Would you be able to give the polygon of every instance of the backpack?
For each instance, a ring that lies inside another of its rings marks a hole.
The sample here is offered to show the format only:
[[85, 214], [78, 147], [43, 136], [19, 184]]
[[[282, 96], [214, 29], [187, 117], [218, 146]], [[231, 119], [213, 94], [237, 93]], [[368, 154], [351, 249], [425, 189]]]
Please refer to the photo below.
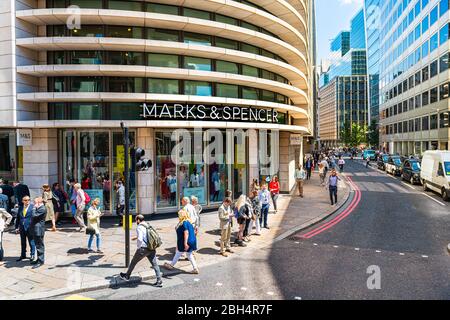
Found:
[[148, 224], [144, 222], [145, 223], [140, 223], [146, 228], [147, 234], [147, 248], [150, 250], [155, 250], [162, 245], [162, 241], [159, 235], [153, 227]]
[[89, 204], [91, 201], [91, 199], [89, 195], [83, 190], [85, 198], [85, 204]]

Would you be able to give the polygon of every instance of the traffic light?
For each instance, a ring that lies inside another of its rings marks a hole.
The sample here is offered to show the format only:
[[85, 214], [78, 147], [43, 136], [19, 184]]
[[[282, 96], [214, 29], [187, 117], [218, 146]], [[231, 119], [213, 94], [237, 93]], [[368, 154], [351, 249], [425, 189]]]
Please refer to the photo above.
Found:
[[152, 161], [149, 159], [144, 158], [145, 154], [145, 152], [143, 149], [139, 148], [137, 148], [135, 152], [136, 166], [136, 171], [145, 171], [151, 168], [152, 166]]

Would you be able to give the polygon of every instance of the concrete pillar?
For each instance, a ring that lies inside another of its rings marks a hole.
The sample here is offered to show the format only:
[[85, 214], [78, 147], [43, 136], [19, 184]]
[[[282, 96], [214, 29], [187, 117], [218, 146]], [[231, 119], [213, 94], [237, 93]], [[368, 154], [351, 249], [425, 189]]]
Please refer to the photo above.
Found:
[[23, 146], [23, 170], [24, 182], [29, 188], [32, 197], [37, 196], [42, 194], [42, 185], [47, 184], [53, 185], [52, 184], [58, 181], [58, 163], [57, 140], [57, 129], [32, 129], [32, 146]]
[[[279, 153], [280, 172], [279, 176], [281, 192], [285, 193], [289, 193], [295, 185], [294, 175], [296, 162], [295, 157], [295, 149], [290, 146], [290, 132], [280, 132]], [[304, 157], [301, 153], [299, 157]]]
[[138, 213], [146, 215], [155, 213], [156, 207], [155, 199], [155, 195], [154, 178], [155, 180], [154, 171], [155, 160], [154, 157], [154, 130], [151, 128], [139, 128], [137, 131], [137, 146], [145, 150], [145, 157], [152, 160], [153, 166], [150, 170], [143, 172], [137, 172], [137, 193]]
[[247, 131], [248, 137], [248, 152], [249, 166], [248, 185], [251, 187], [254, 178], [259, 180], [258, 152], [258, 131], [254, 129], [250, 129]]

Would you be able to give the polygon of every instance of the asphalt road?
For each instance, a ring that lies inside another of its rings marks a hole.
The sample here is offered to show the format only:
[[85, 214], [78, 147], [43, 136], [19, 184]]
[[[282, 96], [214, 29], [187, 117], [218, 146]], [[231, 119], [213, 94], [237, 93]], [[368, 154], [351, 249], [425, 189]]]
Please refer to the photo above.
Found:
[[[361, 161], [349, 161], [346, 166], [346, 174], [360, 191], [360, 200], [352, 211], [336, 225], [332, 223], [342, 210], [320, 225], [312, 227], [291, 238], [282, 240], [265, 250], [256, 250], [251, 256], [239, 257], [202, 269], [200, 275], [179, 274], [164, 279], [164, 289], [155, 289], [147, 283], [86, 293], [82, 296], [98, 299], [166, 299], [189, 300], [220, 299], [251, 299], [255, 300], [286, 299], [450, 299], [450, 258], [445, 248], [450, 241], [450, 203], [443, 203], [438, 196], [431, 193], [423, 193], [420, 186], [413, 187], [374, 169], [366, 169]], [[324, 225], [333, 225], [328, 229], [308, 239], [301, 237]]]

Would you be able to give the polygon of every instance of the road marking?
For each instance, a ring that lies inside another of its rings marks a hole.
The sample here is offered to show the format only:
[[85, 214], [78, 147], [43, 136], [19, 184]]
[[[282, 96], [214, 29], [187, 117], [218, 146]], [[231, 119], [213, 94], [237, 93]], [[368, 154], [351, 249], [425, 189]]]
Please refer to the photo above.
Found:
[[355, 248], [355, 251], [360, 251], [360, 248]]
[[403, 253], [399, 253], [400, 256], [405, 256], [405, 254]]
[[447, 205], [441, 202], [436, 199], [435, 199], [429, 195], [425, 193], [422, 192], [421, 194], [425, 195], [425, 196], [434, 201], [442, 206], [445, 206], [443, 207], [447, 206]]
[[430, 258], [426, 255], [422, 255], [422, 258]]
[[300, 242], [296, 241], [295, 244], [300, 244]]
[[380, 250], [376, 250], [376, 253], [381, 253], [381, 251]]
[[336, 246], [332, 246], [335, 248], [339, 248], [339, 246], [335, 245]]
[[401, 183], [406, 186], [415, 191], [417, 191], [417, 189], [412, 186], [411, 185], [406, 183], [402, 181]]

